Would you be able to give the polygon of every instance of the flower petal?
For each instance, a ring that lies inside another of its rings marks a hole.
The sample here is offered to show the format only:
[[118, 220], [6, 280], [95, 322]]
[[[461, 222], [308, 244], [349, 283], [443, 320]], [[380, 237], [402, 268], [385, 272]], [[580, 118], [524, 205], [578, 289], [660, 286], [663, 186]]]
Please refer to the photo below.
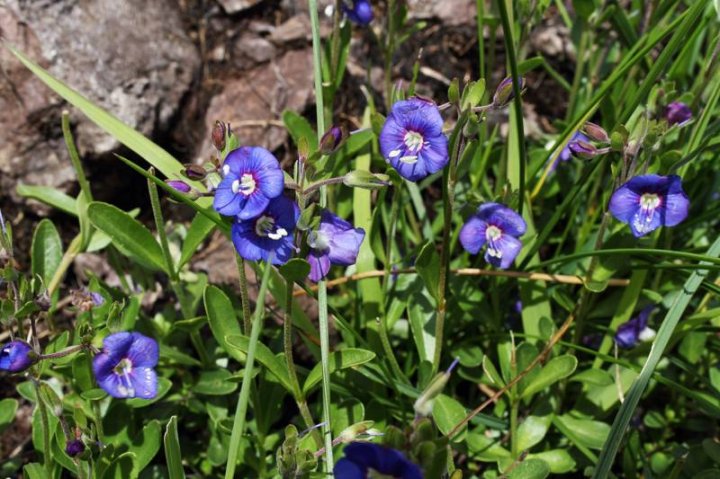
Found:
[[279, 167], [277, 168], [266, 168], [258, 170], [254, 175], [257, 180], [260, 191], [265, 196], [270, 199], [278, 197], [283, 193], [284, 187], [284, 173]]
[[242, 220], [249, 220], [260, 216], [266, 209], [270, 201], [261, 191], [255, 191], [254, 193], [246, 197], [241, 201], [242, 205], [242, 209], [236, 215]]
[[153, 399], [157, 394], [157, 375], [154, 369], [147, 367], [134, 367], [130, 375], [130, 380], [133, 387], [134, 393], [133, 397], [137, 397], [145, 399]]
[[611, 197], [609, 205], [609, 210], [615, 218], [622, 222], [630, 224], [637, 211], [640, 209], [640, 195], [631, 189], [626, 183], [615, 191]]
[[462, 244], [463, 248], [471, 254], [477, 254], [486, 242], [486, 237], [487, 223], [476, 216], [478, 215], [473, 215], [466, 222], [461, 229], [459, 236], [460, 243]]
[[493, 248], [489, 243], [484, 257], [487, 262], [501, 269], [506, 269], [512, 264], [522, 247], [522, 242], [519, 240], [509, 235], [502, 234], [502, 236], [493, 242], [495, 247]]
[[127, 353], [127, 356], [132, 363], [134, 369], [140, 367], [152, 368], [157, 365], [159, 357], [159, 352], [158, 343], [153, 339], [136, 332], [132, 333], [132, 343]]
[[240, 196], [232, 191], [232, 183], [237, 180], [237, 176], [229, 173], [221, 182], [216, 189], [213, 204], [214, 209], [219, 213], [225, 216], [235, 216], [241, 211]]
[[349, 479], [367, 479], [367, 469], [364, 469], [357, 464], [346, 458], [343, 458], [336, 462], [334, 469], [334, 475], [336, 478]]
[[330, 259], [327, 254], [319, 254], [314, 251], [311, 251], [306, 258], [310, 265], [310, 272], [307, 278], [316, 283], [326, 277], [330, 269], [331, 264]]
[[360, 247], [365, 236], [365, 231], [361, 228], [355, 228], [333, 235], [329, 241], [329, 250], [328, 255], [330, 260], [333, 264], [346, 266], [354, 264], [356, 262]]
[[486, 203], [479, 206], [477, 212], [477, 216], [491, 225], [495, 226], [500, 229], [503, 235], [508, 235], [516, 237], [522, 236], [526, 230], [526, 223], [522, 217], [512, 209], [504, 205], [497, 203]]
[[674, 226], [680, 223], [686, 219], [689, 211], [689, 200], [682, 187], [681, 178], [676, 175], [672, 175], [668, 178], [670, 182], [665, 200], [665, 213], [664, 224], [667, 226]]

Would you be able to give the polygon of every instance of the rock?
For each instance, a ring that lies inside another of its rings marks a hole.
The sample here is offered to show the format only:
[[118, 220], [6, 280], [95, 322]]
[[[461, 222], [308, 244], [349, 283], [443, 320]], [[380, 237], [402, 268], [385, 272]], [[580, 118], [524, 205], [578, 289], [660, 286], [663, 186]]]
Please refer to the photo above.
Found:
[[[54, 75], [147, 136], [167, 128], [191, 84], [200, 64], [199, 55], [184, 31], [177, 7], [169, 0], [146, 1], [142, 0], [97, 0], [80, 2], [76, 0], [8, 0], [0, 8], [0, 26], [6, 39], [45, 67]], [[0, 170], [30, 183], [60, 186], [72, 179], [73, 175], [61, 137], [59, 118], [60, 101], [5, 51], [0, 51], [0, 58], [7, 73], [0, 80]], [[77, 144], [82, 155], [99, 156], [115, 150], [120, 144], [79, 113], [72, 111]]]
[[475, 25], [477, 12], [476, 7], [476, 0], [453, 0], [449, 2], [445, 0], [407, 0], [409, 17], [413, 19], [437, 19], [445, 26]]
[[285, 43], [301, 40], [307, 41], [311, 40], [311, 27], [308, 15], [304, 14], [300, 14], [292, 17], [276, 28], [275, 28], [270, 37], [271, 41], [279, 45]]
[[252, 7], [262, 2], [264, 0], [217, 0], [227, 14], [235, 14]]
[[276, 53], [275, 46], [269, 41], [261, 37], [249, 34], [244, 34], [235, 42], [234, 49], [234, 54], [244, 60], [247, 58], [250, 62], [255, 64], [264, 63], [275, 57]]
[[282, 112], [287, 109], [301, 113], [314, 100], [313, 91], [312, 53], [310, 47], [300, 50], [292, 50], [276, 60], [249, 70], [235, 78], [227, 81], [221, 93], [213, 97], [207, 112], [205, 123], [207, 129], [204, 144], [198, 154], [202, 160], [214, 151], [209, 141], [210, 129], [217, 119], [230, 123], [243, 145], [262, 146], [272, 151], [284, 143], [287, 138], [287, 133], [281, 122]]

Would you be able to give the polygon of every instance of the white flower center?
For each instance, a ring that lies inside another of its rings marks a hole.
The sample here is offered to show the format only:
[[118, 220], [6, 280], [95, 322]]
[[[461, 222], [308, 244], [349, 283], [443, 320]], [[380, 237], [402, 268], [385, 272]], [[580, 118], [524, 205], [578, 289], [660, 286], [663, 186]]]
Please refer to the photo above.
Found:
[[128, 358], [124, 358], [118, 362], [118, 363], [113, 370], [114, 373], [119, 376], [123, 383], [118, 385], [118, 391], [122, 396], [129, 397], [135, 397], [135, 390], [130, 379], [130, 375], [133, 369], [131, 360]]
[[252, 194], [256, 189], [257, 184], [255, 179], [252, 174], [246, 173], [245, 172], [239, 180], [235, 180], [232, 184], [232, 190], [234, 194], [242, 193], [243, 195], [248, 196]]
[[653, 219], [655, 210], [661, 205], [661, 199], [657, 194], [651, 193], [646, 193], [640, 196], [640, 211], [635, 216], [633, 220], [634, 225], [637, 231], [641, 233], [646, 233], [653, 230], [651, 223]]
[[261, 216], [256, 220], [255, 229], [256, 234], [261, 237], [267, 237], [273, 240], [278, 240], [284, 237], [288, 236], [288, 231], [281, 227], [276, 227], [275, 223], [275, 219], [269, 216]]
[[[656, 194], [650, 193], [646, 193], [641, 196], [640, 200], [640, 204], [643, 210], [648, 210], [646, 211], [652, 212], [660, 205], [661, 201], [660, 197]], [[647, 221], [650, 221], [652, 218], [648, 217]]]
[[489, 225], [486, 229], [485, 237], [488, 243], [488, 248], [487, 252], [491, 257], [502, 258], [503, 255], [501, 250], [497, 247], [496, 243], [502, 236], [502, 231], [498, 227], [493, 225]]
[[424, 145], [424, 141], [423, 137], [420, 133], [413, 131], [407, 131], [404, 137], [404, 142], [408, 150], [413, 153], [417, 153]]

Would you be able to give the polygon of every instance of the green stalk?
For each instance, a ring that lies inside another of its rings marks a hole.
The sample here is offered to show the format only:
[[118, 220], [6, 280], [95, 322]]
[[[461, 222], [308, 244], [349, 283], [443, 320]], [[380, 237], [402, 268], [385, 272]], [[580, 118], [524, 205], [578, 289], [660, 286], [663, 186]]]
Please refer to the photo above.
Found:
[[[515, 127], [519, 158], [518, 172], [519, 176], [518, 183], [519, 195], [518, 212], [522, 217], [522, 212], [525, 201], [525, 174], [527, 159], [525, 141], [521, 94], [520, 86], [519, 82], [520, 78], [515, 51], [511, 17], [512, 11], [508, 9], [505, 0], [498, 0], [498, 4], [502, 20], [504, 36], [508, 60], [511, 72], [514, 97], [514, 113]], [[511, 9], [513, 2], [509, 2]]]
[[[148, 189], [156, 228], [170, 281], [171, 286], [180, 304], [182, 316], [187, 320], [193, 316], [192, 306], [184, 292], [179, 280], [179, 276], [174, 264], [170, 251], [157, 187], [153, 180], [147, 179]], [[198, 331], [194, 331], [190, 334], [190, 338], [203, 364], [208, 364], [209, 358]], [[154, 172], [151, 167], [149, 175], [154, 176]]]
[[245, 260], [237, 254], [236, 256], [236, 260], [239, 276], [240, 295], [242, 304], [243, 322], [243, 330], [245, 335], [249, 335], [251, 328], [251, 315], [248, 290], [248, 284], [245, 269]]
[[[319, 321], [319, 329], [321, 348], [323, 415], [323, 434], [325, 441], [325, 470], [332, 478], [332, 471], [334, 467], [330, 405], [331, 400], [329, 362], [329, 334], [328, 319], [327, 286], [325, 280], [321, 280], [318, 285]], [[313, 54], [313, 66], [315, 90], [318, 141], [326, 130], [325, 123], [322, 89], [321, 44], [317, 4], [317, 0], [308, 0], [312, 32]], [[320, 189], [320, 207], [327, 207], [327, 187], [323, 185]]]
[[256, 350], [262, 326], [264, 314], [264, 305], [271, 269], [272, 271], [272, 254], [267, 263], [266, 262], [255, 310], [248, 347], [247, 356], [239, 399], [237, 405], [231, 436], [225, 475], [225, 479], [233, 479], [239, 452], [240, 442], [244, 429], [252, 379], [252, 372], [254, 365]]
[[48, 478], [52, 476], [53, 462], [50, 447], [50, 435], [48, 414], [47, 407], [40, 393], [39, 381], [32, 377], [32, 381], [35, 389], [37, 405], [39, 409], [41, 416], [43, 439], [43, 459], [46, 472]]
[[69, 111], [63, 111], [61, 122], [64, 140], [66, 144], [73, 167], [76, 173], [78, 182], [82, 193], [89, 204], [93, 199], [89, 183], [85, 175], [82, 165], [72, 134], [70, 127], [69, 115]]
[[385, 100], [387, 111], [390, 111], [392, 104], [392, 61], [395, 48], [395, 18], [396, 0], [388, 0], [387, 15], [387, 40], [385, 46], [384, 72], [385, 76]]

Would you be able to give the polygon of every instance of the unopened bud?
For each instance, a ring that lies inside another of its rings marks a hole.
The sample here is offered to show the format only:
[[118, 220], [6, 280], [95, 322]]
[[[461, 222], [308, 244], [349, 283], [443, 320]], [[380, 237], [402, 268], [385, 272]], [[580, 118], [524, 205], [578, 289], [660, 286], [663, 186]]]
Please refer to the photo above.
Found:
[[689, 107], [685, 104], [681, 102], [672, 102], [665, 107], [664, 116], [667, 122], [671, 125], [677, 124], [681, 125], [689, 121], [692, 117], [692, 112]]
[[191, 191], [191, 187], [188, 184], [181, 180], [168, 180], [167, 179], [166, 184], [178, 192], [183, 193], [188, 193]]
[[225, 123], [220, 121], [216, 121], [215, 125], [212, 130], [211, 135], [212, 144], [218, 151], [222, 152], [226, 145], [226, 136], [228, 128]]
[[366, 434], [371, 428], [374, 423], [375, 422], [367, 420], [369, 421], [362, 421], [352, 425], [344, 429], [337, 438], [338, 441], [345, 443], [352, 442], [360, 435]]
[[0, 350], [0, 370], [4, 370], [12, 373], [21, 372], [33, 365], [38, 360], [38, 356], [27, 342], [20, 340], [14, 340], [4, 346]]
[[329, 155], [334, 152], [340, 147], [347, 137], [347, 133], [345, 129], [337, 126], [332, 126], [322, 137], [320, 143], [320, 152], [324, 155]]
[[187, 178], [191, 180], [197, 181], [201, 181], [205, 179], [207, 175], [207, 170], [203, 166], [199, 165], [191, 164], [186, 164], [184, 172], [183, 170], [183, 175]]
[[[499, 84], [493, 97], [493, 105], [497, 108], [503, 107], [509, 104], [515, 97], [513, 86], [513, 82], [511, 77], [507, 77]], [[525, 87], [525, 81], [523, 77], [519, 77], [519, 89], [521, 93]]]
[[584, 128], [584, 132], [591, 140], [596, 141], [602, 143], [610, 143], [610, 138], [607, 132], [603, 128], [598, 125], [591, 122], [586, 122]]
[[346, 174], [343, 178], [343, 184], [350, 187], [356, 187], [368, 189], [375, 189], [390, 185], [389, 177], [388, 175], [371, 173], [363, 170], [355, 170]]
[[65, 450], [66, 454], [72, 458], [77, 456], [83, 453], [85, 449], [85, 445], [80, 439], [75, 439], [67, 442]]
[[568, 147], [573, 155], [574, 156], [583, 159], [591, 159], [597, 156], [598, 152], [597, 148], [593, 145], [581, 140], [577, 140], [569, 143]]

